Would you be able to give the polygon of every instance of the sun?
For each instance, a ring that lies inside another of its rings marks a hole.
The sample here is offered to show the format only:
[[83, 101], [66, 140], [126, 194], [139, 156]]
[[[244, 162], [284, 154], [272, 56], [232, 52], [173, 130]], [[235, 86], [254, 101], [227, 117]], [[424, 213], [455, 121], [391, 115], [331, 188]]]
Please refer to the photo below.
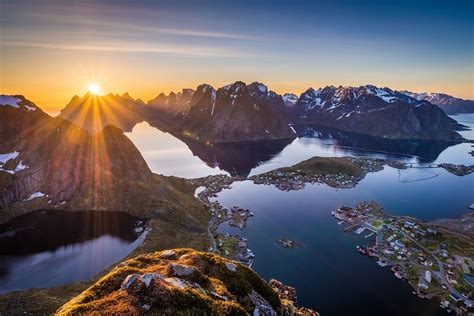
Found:
[[101, 90], [99, 85], [96, 83], [92, 83], [88, 85], [88, 91], [95, 95], [99, 94]]

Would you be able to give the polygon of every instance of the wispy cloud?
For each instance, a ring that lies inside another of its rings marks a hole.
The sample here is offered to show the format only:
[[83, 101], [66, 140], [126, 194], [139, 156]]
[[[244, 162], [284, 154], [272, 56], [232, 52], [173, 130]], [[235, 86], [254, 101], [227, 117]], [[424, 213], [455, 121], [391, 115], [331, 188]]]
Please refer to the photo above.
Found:
[[112, 29], [115, 31], [144, 32], [157, 34], [192, 37], [197, 37], [215, 39], [230, 39], [254, 41], [267, 40], [277, 40], [279, 39], [269, 36], [265, 36], [245, 34], [199, 29], [180, 28], [156, 26], [151, 26], [145, 21], [135, 21], [131, 22], [121, 19], [120, 22], [116, 22], [116, 19], [108, 20], [101, 16], [101, 19], [85, 18], [82, 16], [76, 16], [72, 19], [69, 15], [38, 12], [25, 12], [20, 14], [26, 18], [42, 20], [49, 23], [53, 23], [66, 24], [70, 27], [80, 29], [88, 26], [98, 28]]
[[82, 45], [66, 43], [27, 42], [17, 41], [6, 41], [2, 40], [2, 45], [7, 46], [26, 47], [52, 49], [63, 50], [92, 51], [107, 52], [125, 52], [146, 53], [175, 54], [198, 57], [215, 57], [238, 58], [261, 57], [269, 57], [264, 55], [254, 53], [244, 52], [216, 47], [187, 46], [159, 45], [155, 43], [152, 45], [132, 43], [126, 46], [114, 44], [100, 45]]

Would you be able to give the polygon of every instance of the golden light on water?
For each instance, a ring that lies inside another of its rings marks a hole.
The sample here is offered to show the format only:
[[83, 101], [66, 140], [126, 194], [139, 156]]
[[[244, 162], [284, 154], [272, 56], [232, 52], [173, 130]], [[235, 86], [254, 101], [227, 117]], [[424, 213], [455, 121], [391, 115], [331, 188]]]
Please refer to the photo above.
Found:
[[92, 83], [88, 85], [88, 91], [92, 93], [93, 94], [97, 95], [99, 94], [101, 90], [100, 86], [96, 83]]

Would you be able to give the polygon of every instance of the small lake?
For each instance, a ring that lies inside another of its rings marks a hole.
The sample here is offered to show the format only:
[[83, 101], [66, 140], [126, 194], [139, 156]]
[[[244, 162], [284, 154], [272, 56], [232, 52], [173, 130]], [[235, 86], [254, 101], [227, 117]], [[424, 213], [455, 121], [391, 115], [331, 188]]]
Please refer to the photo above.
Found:
[[89, 279], [112, 264], [123, 259], [143, 241], [146, 235], [142, 222], [138, 219], [122, 212], [67, 212], [60, 210], [44, 210], [17, 217], [7, 223], [0, 226], [0, 293], [42, 287], [49, 287]]

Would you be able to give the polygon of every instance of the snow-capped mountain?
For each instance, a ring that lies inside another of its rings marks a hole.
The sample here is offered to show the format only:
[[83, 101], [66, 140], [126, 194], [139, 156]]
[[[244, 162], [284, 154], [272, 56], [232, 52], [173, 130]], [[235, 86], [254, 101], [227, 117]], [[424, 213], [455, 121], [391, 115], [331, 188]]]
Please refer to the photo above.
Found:
[[293, 106], [295, 105], [298, 98], [296, 95], [287, 93], [288, 94], [280, 95], [273, 91], [269, 90], [267, 86], [262, 83], [254, 82], [248, 86], [251, 95], [257, 99], [261, 102], [267, 105], [272, 109], [281, 115], [282, 119], [288, 122], [292, 121], [294, 115]]
[[272, 91], [268, 91], [267, 87], [261, 84], [255, 83], [247, 86], [244, 82], [238, 81], [215, 90], [211, 85], [202, 85], [197, 88], [192, 98], [189, 111], [183, 118], [181, 130], [184, 134], [205, 142], [228, 142], [294, 138], [295, 135], [272, 105], [283, 101], [281, 97]]
[[293, 107], [296, 103], [298, 101], [298, 97], [296, 94], [290, 93], [286, 93], [282, 96], [285, 106], [289, 107]]
[[453, 97], [453, 96], [441, 93], [417, 93], [404, 90], [405, 91], [399, 91], [402, 93], [418, 100], [424, 100], [429, 102], [438, 106], [442, 109], [448, 114], [463, 113], [474, 113], [474, 100], [467, 100], [459, 98]]
[[[461, 136], [457, 132], [463, 127], [449, 117], [438, 107], [430, 103], [435, 97], [439, 99], [444, 95], [417, 95], [369, 85], [354, 87], [339, 87], [329, 86], [317, 89], [309, 88], [298, 97], [289, 93], [282, 95], [270, 90], [264, 83], [254, 82], [248, 85], [239, 81], [217, 89], [207, 84], [199, 85], [196, 90], [184, 89], [180, 93], [160, 94], [145, 105], [141, 100], [135, 100], [127, 94], [121, 96], [112, 94], [100, 97], [88, 94], [82, 98], [75, 96], [62, 112], [61, 116], [90, 131], [100, 131], [104, 126], [112, 124], [129, 132], [137, 122], [145, 120], [157, 128], [204, 142], [228, 142], [281, 139], [294, 137], [294, 133], [287, 124], [315, 124], [334, 127], [342, 130], [377, 136], [393, 138], [461, 140]], [[448, 103], [453, 99], [442, 97], [444, 103]]]
[[450, 118], [438, 107], [424, 100], [418, 100], [407, 95], [387, 88], [381, 88], [371, 85], [356, 87], [338, 87], [330, 86], [317, 90], [310, 88], [301, 95], [295, 107], [298, 112], [296, 124], [311, 123], [335, 127], [343, 130], [392, 138], [448, 139], [453, 140], [461, 139], [460, 135], [454, 131], [462, 127]]

